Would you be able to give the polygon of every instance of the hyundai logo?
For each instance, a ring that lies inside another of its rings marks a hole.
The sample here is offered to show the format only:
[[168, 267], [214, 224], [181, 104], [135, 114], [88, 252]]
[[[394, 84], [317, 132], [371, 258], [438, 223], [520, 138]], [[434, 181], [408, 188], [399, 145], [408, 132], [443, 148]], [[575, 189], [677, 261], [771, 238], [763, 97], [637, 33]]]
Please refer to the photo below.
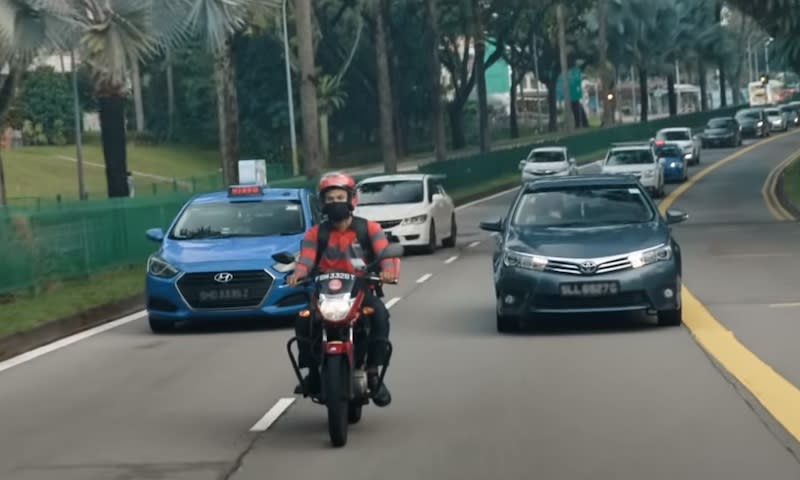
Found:
[[220, 272], [222, 273], [218, 273], [214, 276], [214, 280], [220, 283], [226, 283], [230, 282], [233, 278], [233, 274], [232, 274], [228, 272]]
[[597, 269], [597, 265], [595, 262], [591, 261], [583, 261], [579, 266], [579, 270], [584, 274], [590, 274], [595, 273]]

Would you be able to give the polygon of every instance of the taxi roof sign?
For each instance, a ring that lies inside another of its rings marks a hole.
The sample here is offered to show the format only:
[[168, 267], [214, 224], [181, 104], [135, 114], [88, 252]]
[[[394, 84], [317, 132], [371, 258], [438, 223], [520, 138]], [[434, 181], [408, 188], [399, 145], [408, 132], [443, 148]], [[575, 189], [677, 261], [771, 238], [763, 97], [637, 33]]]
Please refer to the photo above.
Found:
[[228, 196], [233, 197], [263, 196], [263, 191], [261, 186], [257, 185], [237, 185], [235, 186], [230, 186], [228, 190]]

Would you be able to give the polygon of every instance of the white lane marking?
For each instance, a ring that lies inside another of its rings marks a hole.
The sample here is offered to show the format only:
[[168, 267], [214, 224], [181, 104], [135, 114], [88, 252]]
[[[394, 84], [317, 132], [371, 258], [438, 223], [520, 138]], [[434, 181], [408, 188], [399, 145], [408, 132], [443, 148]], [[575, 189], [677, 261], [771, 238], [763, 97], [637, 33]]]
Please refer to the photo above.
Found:
[[774, 308], [785, 308], [800, 307], [800, 302], [795, 302], [791, 303], [784, 303], [770, 304], [769, 307]]
[[75, 343], [112, 329], [142, 318], [146, 315], [146, 311], [143, 310], [118, 319], [58, 340], [35, 349], [11, 358], [0, 363], [0, 372], [4, 371]]
[[420, 284], [423, 283], [433, 276], [432, 275], [431, 273], [427, 273], [418, 279], [417, 279], [416, 283]]
[[387, 309], [391, 309], [392, 307], [393, 306], [400, 301], [402, 297], [395, 297], [387, 301], [385, 305]]
[[475, 241], [471, 243], [466, 247], [469, 248], [473, 248], [480, 244], [480, 241]]
[[287, 397], [279, 399], [273, 407], [257, 422], [250, 429], [251, 432], [262, 432], [267, 430], [295, 401], [297, 397]]
[[456, 255], [454, 256], [453, 256], [444, 261], [445, 264], [449, 264], [453, 262], [458, 259], [458, 256]]

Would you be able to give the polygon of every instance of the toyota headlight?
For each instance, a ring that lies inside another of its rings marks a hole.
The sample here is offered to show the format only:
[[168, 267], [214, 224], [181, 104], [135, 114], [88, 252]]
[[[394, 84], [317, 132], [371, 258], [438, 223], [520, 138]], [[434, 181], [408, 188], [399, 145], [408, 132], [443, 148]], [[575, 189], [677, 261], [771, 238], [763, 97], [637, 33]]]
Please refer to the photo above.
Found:
[[175, 267], [159, 256], [154, 254], [149, 257], [147, 263], [147, 272], [155, 277], [164, 278], [170, 278], [178, 274], [179, 270]]
[[648, 171], [644, 171], [643, 174], [644, 177], [652, 177], [655, 175], [655, 171], [653, 170], [646, 170]]
[[628, 259], [631, 263], [633, 268], [638, 268], [661, 261], [667, 261], [671, 259], [673, 253], [671, 245], [662, 245], [657, 247], [639, 251], [633, 253], [628, 256]]
[[692, 156], [692, 154], [690, 153], [683, 156], [684, 160], [691, 160]]
[[319, 297], [319, 312], [326, 320], [336, 322], [344, 320], [352, 308], [355, 300], [349, 294], [331, 295], [321, 295]]
[[[296, 262], [292, 262], [287, 264], [276, 262], [272, 268], [278, 272], [282, 273], [286, 273], [291, 271], [295, 269]], [[294, 254], [294, 258], [299, 258], [299, 252]]]
[[424, 215], [420, 215], [403, 219], [402, 224], [406, 225], [413, 224], [422, 224], [426, 222], [428, 217], [427, 215], [423, 214]]
[[540, 271], [544, 270], [548, 262], [546, 258], [540, 256], [509, 250], [504, 253], [503, 262], [506, 267], [514, 267]]

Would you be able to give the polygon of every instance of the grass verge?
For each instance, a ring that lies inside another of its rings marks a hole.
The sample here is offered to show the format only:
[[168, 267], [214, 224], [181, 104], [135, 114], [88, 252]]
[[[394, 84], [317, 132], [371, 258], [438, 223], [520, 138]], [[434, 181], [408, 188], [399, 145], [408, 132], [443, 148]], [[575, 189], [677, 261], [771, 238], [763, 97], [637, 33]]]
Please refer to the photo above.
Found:
[[800, 157], [798, 157], [785, 169], [781, 178], [780, 181], [782, 183], [781, 188], [784, 199], [791, 203], [795, 211], [800, 210]]

